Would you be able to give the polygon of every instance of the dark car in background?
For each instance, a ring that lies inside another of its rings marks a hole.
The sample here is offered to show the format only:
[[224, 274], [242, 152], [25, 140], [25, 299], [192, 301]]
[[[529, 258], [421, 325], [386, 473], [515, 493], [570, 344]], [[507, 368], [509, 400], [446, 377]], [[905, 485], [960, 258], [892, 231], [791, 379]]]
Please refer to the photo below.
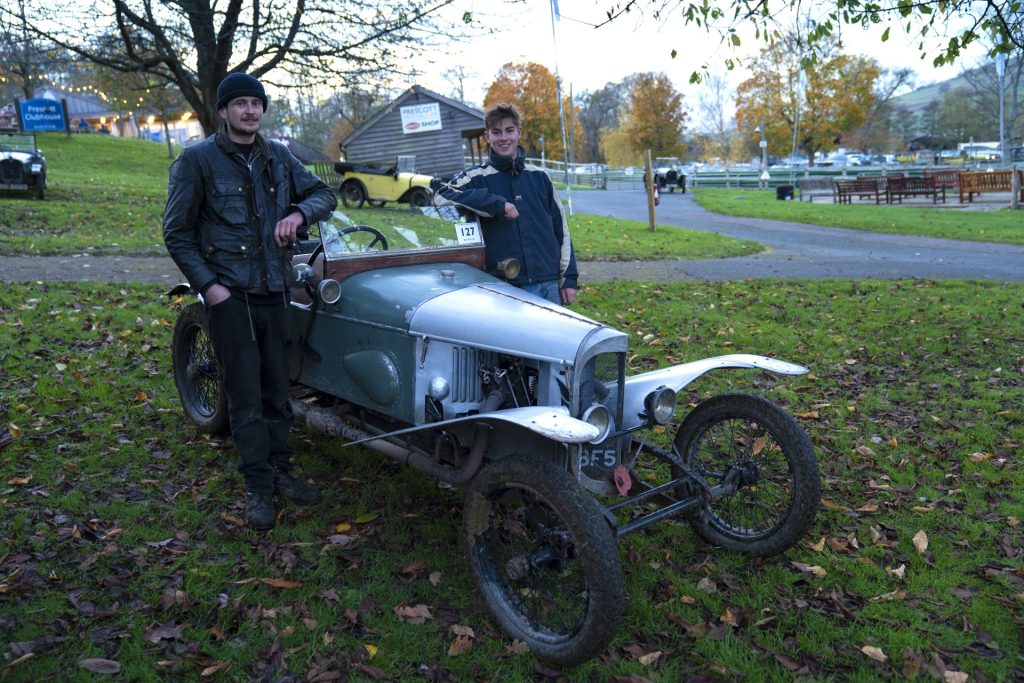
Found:
[[44, 199], [46, 183], [46, 164], [44, 154], [37, 148], [35, 136], [30, 134], [1, 133], [0, 138], [0, 191], [32, 191], [37, 199]]

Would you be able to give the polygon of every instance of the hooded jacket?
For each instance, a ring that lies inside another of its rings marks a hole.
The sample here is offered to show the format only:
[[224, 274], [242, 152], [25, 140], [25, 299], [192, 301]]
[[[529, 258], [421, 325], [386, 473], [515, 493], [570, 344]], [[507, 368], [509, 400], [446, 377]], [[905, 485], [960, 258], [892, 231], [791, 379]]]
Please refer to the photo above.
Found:
[[[542, 168], [525, 163], [525, 150], [520, 146], [515, 157], [503, 157], [490, 151], [488, 163], [465, 170], [440, 187], [433, 202], [438, 206], [451, 205], [467, 209], [479, 217], [486, 247], [486, 270], [498, 276], [497, 263], [509, 257], [517, 258], [521, 266], [519, 276], [510, 282], [517, 285], [557, 280], [561, 288], [577, 289], [578, 273], [568, 225], [550, 179]], [[504, 217], [505, 202], [514, 203], [520, 216], [510, 221]]]
[[302, 214], [306, 225], [327, 218], [336, 206], [337, 200], [332, 189], [304, 167], [285, 146], [257, 135], [250, 159], [246, 160], [230, 139], [223, 126], [219, 132], [182, 151], [170, 167], [167, 202], [164, 214], [163, 237], [169, 253], [189, 282], [197, 291], [203, 292], [216, 283], [245, 294], [266, 294], [286, 291], [292, 282], [290, 250], [278, 246], [274, 238], [274, 229], [277, 222], [297, 208]]

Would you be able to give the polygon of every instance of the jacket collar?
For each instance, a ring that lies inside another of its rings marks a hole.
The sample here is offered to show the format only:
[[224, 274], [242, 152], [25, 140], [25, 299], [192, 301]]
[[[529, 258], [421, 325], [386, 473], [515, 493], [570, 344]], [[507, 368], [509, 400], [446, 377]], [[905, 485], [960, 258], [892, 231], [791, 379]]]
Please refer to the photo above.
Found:
[[[216, 142], [221, 149], [230, 154], [240, 153], [239, 149], [229, 136], [226, 123], [222, 121], [216, 134]], [[269, 159], [271, 156], [269, 145], [266, 140], [260, 133], [256, 133], [254, 142], [256, 150], [263, 156]]]
[[496, 154], [493, 149], [489, 151], [489, 163], [500, 171], [511, 171], [514, 173], [518, 173], [524, 170], [525, 166], [525, 149], [519, 145], [515, 157], [507, 157]]

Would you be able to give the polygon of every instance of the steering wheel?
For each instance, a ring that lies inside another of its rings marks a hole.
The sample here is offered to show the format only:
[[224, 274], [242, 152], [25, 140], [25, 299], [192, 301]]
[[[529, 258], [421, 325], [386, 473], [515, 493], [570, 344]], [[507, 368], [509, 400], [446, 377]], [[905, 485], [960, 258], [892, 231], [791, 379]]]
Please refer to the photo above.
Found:
[[363, 251], [371, 251], [375, 245], [380, 245], [378, 250], [387, 251], [389, 247], [387, 240], [383, 233], [379, 230], [373, 227], [364, 225], [354, 225], [342, 229], [338, 233], [338, 237], [357, 232], [366, 232], [371, 234], [375, 237], [370, 243], [366, 245]]

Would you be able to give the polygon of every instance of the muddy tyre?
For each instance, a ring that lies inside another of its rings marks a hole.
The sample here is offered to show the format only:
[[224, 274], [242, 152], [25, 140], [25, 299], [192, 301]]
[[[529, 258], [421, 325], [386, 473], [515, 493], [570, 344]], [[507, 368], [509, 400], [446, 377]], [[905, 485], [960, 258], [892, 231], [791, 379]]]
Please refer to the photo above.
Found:
[[474, 479], [466, 499], [464, 514], [464, 532], [468, 563], [486, 608], [508, 635], [525, 643], [538, 658], [564, 667], [587, 661], [605, 649], [618, 629], [624, 598], [624, 581], [615, 537], [600, 505], [564, 471], [538, 457], [512, 457], [490, 464]]
[[732, 550], [758, 556], [777, 554], [796, 544], [813, 524], [820, 500], [820, 477], [812, 446], [807, 436], [790, 415], [768, 400], [750, 395], [733, 394], [714, 397], [701, 403], [685, 418], [675, 437], [675, 446], [681, 458], [713, 488], [731, 482], [737, 486], [734, 493], [713, 499], [699, 512], [691, 516], [690, 522], [698, 535], [708, 542]]
[[179, 313], [172, 335], [172, 358], [174, 379], [186, 417], [205, 433], [222, 434], [228, 432], [228, 421], [227, 404], [223, 381], [210, 340], [207, 315], [201, 303], [192, 303]]

